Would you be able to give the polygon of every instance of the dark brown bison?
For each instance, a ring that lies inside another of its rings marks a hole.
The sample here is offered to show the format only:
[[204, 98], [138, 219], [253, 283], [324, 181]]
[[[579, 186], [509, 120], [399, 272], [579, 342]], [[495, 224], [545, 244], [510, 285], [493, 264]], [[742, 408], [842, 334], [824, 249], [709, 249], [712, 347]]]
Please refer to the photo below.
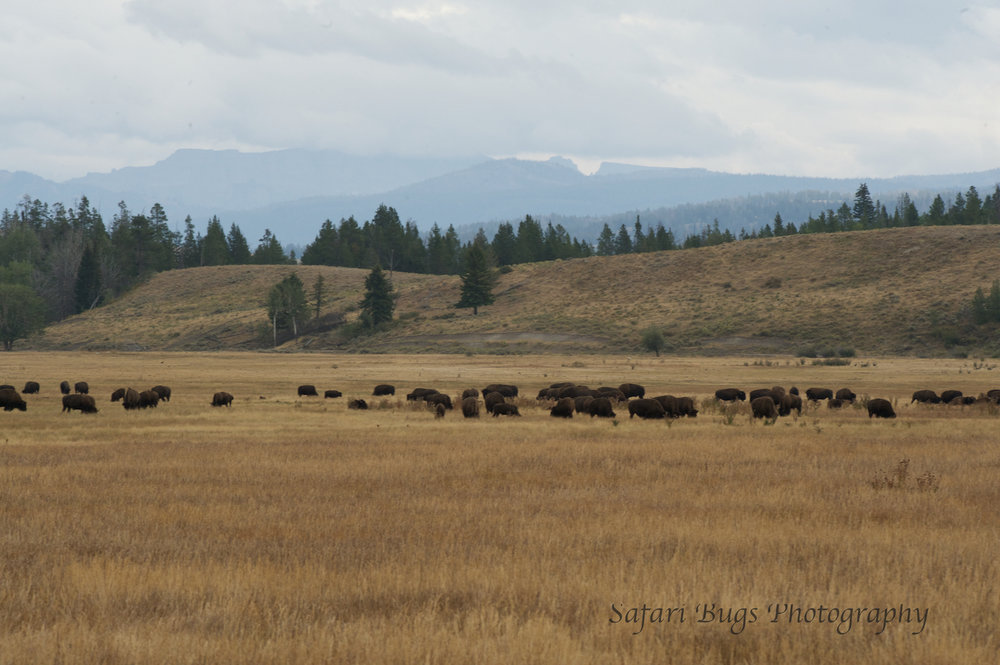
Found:
[[940, 399], [942, 403], [950, 404], [955, 398], [963, 396], [962, 391], [958, 390], [945, 390], [940, 394]]
[[842, 408], [845, 404], [844, 400], [835, 398], [828, 400], [827, 404], [828, 408], [833, 409], [837, 409]]
[[1000, 389], [990, 389], [985, 394], [986, 398], [996, 403], [1000, 403]]
[[427, 404], [434, 405], [443, 405], [445, 409], [451, 410], [453, 406], [451, 398], [448, 394], [436, 393], [438, 394], [428, 395], [424, 400]]
[[772, 394], [780, 397], [786, 393], [785, 389], [781, 386], [773, 386], [771, 389]]
[[16, 389], [13, 385], [9, 384], [0, 384], [0, 390], [16, 390]]
[[628, 407], [630, 418], [637, 416], [643, 419], [658, 419], [663, 418], [667, 415], [663, 406], [658, 400], [654, 399], [639, 398], [628, 403]]
[[575, 408], [575, 403], [574, 398], [566, 397], [560, 399], [550, 410], [550, 415], [554, 417], [572, 418]]
[[640, 398], [644, 398], [645, 392], [644, 386], [632, 383], [623, 383], [617, 388], [628, 398], [635, 397]]
[[120, 388], [112, 392], [110, 401], [113, 403], [120, 401], [124, 398], [126, 392], [126, 388]]
[[0, 404], [5, 412], [15, 410], [26, 411], [26, 403], [17, 391], [9, 388], [0, 389]]
[[888, 400], [880, 398], [875, 398], [868, 401], [867, 407], [869, 418], [873, 417], [882, 418], [895, 418], [896, 416], [892, 405]]
[[85, 381], [79, 381], [74, 384], [74, 389], [76, 393], [81, 394], [89, 394], [89, 384]]
[[361, 410], [368, 410], [368, 403], [363, 399], [359, 398], [350, 401], [347, 406], [348, 409]]
[[557, 382], [550, 384], [549, 388], [558, 389], [569, 386], [574, 385], [573, 382], [564, 381], [562, 382]]
[[151, 390], [147, 390], [139, 393], [139, 408], [156, 408], [160, 399], [159, 393]]
[[342, 397], [342, 392], [338, 390], [331, 389], [324, 391], [324, 399], [331, 398], [337, 398]]
[[790, 388], [788, 392], [791, 394], [795, 395], [799, 395], [799, 389], [794, 386]]
[[230, 407], [234, 399], [233, 395], [227, 392], [222, 391], [214, 393], [211, 404], [214, 407], [219, 407], [223, 406]]
[[777, 408], [772, 397], [765, 395], [751, 400], [750, 404], [754, 419], [761, 418], [775, 420], [778, 416]]
[[480, 393], [478, 389], [474, 388], [469, 388], [462, 391], [461, 400], [467, 399], [465, 398], [471, 397], [478, 398]]
[[820, 388], [808, 388], [806, 392], [807, 399], [811, 401], [820, 401], [835, 398], [832, 389]]
[[484, 402], [486, 411], [492, 414], [496, 406], [505, 402], [504, 396], [498, 392], [490, 392], [484, 394]]
[[24, 386], [22, 393], [25, 394], [37, 394], [40, 390], [40, 384], [35, 381], [27, 381]]
[[475, 397], [467, 397], [462, 400], [461, 405], [462, 413], [465, 418], [474, 418], [479, 417], [479, 400]]
[[509, 416], [520, 416], [520, 414], [517, 406], [513, 404], [502, 402], [493, 406], [492, 414], [495, 417], [502, 415]]
[[297, 393], [298, 396], [318, 396], [317, 390], [315, 386], [310, 384], [306, 384], [298, 386]]
[[958, 406], [962, 406], [976, 404], [976, 397], [959, 395], [952, 398], [948, 403], [949, 405]]
[[434, 407], [435, 418], [443, 418], [446, 413], [446, 409], [442, 403], [437, 403]]
[[672, 395], [662, 395], [651, 398], [659, 402], [663, 408], [666, 417], [672, 417], [670, 418], [680, 417], [681, 414], [679, 402], [679, 398]]
[[60, 384], [60, 390], [63, 395], [71, 393], [71, 387], [68, 381], [63, 380]]
[[696, 417], [698, 413], [698, 409], [696, 407], [693, 398], [689, 397], [680, 397], [678, 400], [678, 407], [680, 415], [687, 417]]
[[584, 385], [570, 385], [559, 389], [557, 393], [557, 399], [567, 398], [574, 398], [582, 396], [589, 396], [593, 397], [595, 395], [595, 391]]
[[604, 397], [610, 400], [620, 402], [626, 402], [628, 398], [625, 395], [620, 389], [611, 387], [601, 387], [596, 390], [596, 397]]
[[374, 387], [372, 395], [375, 396], [380, 396], [395, 395], [395, 386], [388, 384], [379, 384]]
[[591, 417], [614, 418], [616, 414], [613, 409], [611, 399], [607, 397], [596, 397], [588, 405], [588, 412]]
[[911, 402], [936, 404], [941, 402], [941, 399], [934, 390], [924, 389], [913, 392]]
[[736, 388], [723, 388], [725, 389], [720, 389], [715, 392], [715, 396], [717, 400], [730, 402], [737, 401], [745, 401], [747, 397], [745, 392]]
[[162, 385], [157, 385], [151, 388], [151, 390], [159, 395], [160, 400], [169, 402], [171, 397], [171, 391], [170, 387]]
[[794, 410], [801, 416], [802, 405], [802, 401], [800, 396], [788, 393], [782, 396], [779, 403], [777, 404], [778, 410], [780, 416], [787, 416]]
[[595, 398], [589, 395], [586, 395], [574, 398], [563, 398], [573, 400], [576, 413], [589, 413], [589, 405]]
[[545, 400], [558, 399], [558, 395], [560, 391], [565, 386], [556, 387], [544, 388], [539, 391], [536, 397], [537, 401]]
[[518, 397], [518, 387], [514, 385], [504, 384], [491, 384], [482, 390], [483, 395], [489, 392], [498, 392], [505, 397], [509, 398]]
[[835, 398], [847, 402], [853, 403], [856, 399], [856, 394], [848, 388], [842, 388], [836, 391]]
[[94, 398], [90, 395], [78, 394], [63, 395], [62, 401], [63, 407], [62, 412], [73, 410], [77, 410], [83, 413], [97, 413], [98, 411]]
[[779, 395], [774, 394], [771, 388], [758, 388], [760, 389], [755, 389], [750, 392], [748, 397], [750, 401], [762, 396], [770, 396], [773, 400], [777, 401]]
[[428, 395], [439, 394], [438, 390], [431, 388], [416, 388], [405, 396], [408, 401], [423, 401]]
[[131, 388], [127, 388], [122, 399], [123, 408], [126, 410], [131, 410], [140, 408], [140, 399], [139, 392]]

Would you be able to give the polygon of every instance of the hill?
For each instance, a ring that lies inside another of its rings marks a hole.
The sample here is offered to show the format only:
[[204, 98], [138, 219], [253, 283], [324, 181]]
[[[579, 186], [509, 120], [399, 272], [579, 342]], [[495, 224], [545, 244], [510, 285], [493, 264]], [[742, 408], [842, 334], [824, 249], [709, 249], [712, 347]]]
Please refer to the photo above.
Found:
[[[380, 352], [639, 352], [640, 332], [650, 326], [662, 326], [672, 351], [683, 353], [794, 353], [807, 348], [854, 351], [858, 354], [942, 355], [952, 353], [997, 353], [996, 332], [964, 325], [964, 312], [977, 286], [987, 288], [1000, 272], [1000, 227], [928, 227], [796, 236], [740, 242], [700, 249], [518, 265], [499, 279], [495, 304], [480, 310], [479, 316], [452, 307], [460, 295], [458, 277], [396, 273], [391, 277], [398, 292], [397, 321], [392, 330], [372, 336], [350, 338], [343, 327], [317, 331], [282, 345], [282, 349], [333, 349]], [[268, 348], [264, 298], [270, 286], [294, 269], [309, 290], [317, 275], [323, 274], [330, 298], [324, 312], [343, 313], [348, 321], [357, 316], [356, 304], [361, 298], [366, 270], [311, 266], [227, 266], [163, 272], [113, 303], [55, 324], [26, 345], [38, 349], [198, 350]]]

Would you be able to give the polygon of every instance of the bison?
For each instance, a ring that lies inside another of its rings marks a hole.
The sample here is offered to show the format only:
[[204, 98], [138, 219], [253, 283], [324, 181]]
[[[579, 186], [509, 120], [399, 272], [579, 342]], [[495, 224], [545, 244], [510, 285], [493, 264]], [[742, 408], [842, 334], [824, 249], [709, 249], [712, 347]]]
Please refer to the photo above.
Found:
[[636, 415], [643, 419], [660, 419], [665, 417], [666, 413], [664, 407], [658, 400], [653, 399], [640, 398], [629, 402], [628, 407], [630, 419]]
[[936, 404], [941, 402], [941, 399], [934, 390], [924, 389], [913, 392], [911, 402]]
[[[779, 415], [786, 416], [790, 414], [793, 409], [801, 416], [802, 405], [802, 401], [800, 396], [789, 393], [782, 396], [779, 403], [777, 404]], [[828, 404], [831, 402], [834, 400], [830, 400]]]
[[35, 381], [27, 381], [24, 386], [22, 393], [27, 394], [37, 394], [40, 390], [40, 384]]
[[575, 407], [575, 402], [573, 398], [567, 397], [560, 399], [550, 410], [550, 415], [554, 417], [572, 418]]
[[504, 396], [498, 392], [490, 392], [484, 394], [484, 402], [487, 413], [488, 412], [492, 414], [496, 406], [505, 402]]
[[652, 398], [660, 403], [664, 410], [665, 416], [673, 418], [681, 415], [679, 403], [679, 399], [672, 395], [662, 395]]
[[60, 390], [63, 395], [71, 393], [71, 388], [69, 382], [64, 380], [60, 384]]
[[838, 409], [843, 407], [845, 403], [844, 400], [835, 398], [828, 400], [827, 404], [828, 408], [833, 409]]
[[774, 400], [769, 396], [765, 395], [753, 399], [750, 404], [754, 419], [761, 418], [775, 420], [778, 416], [778, 412]]
[[875, 398], [868, 401], [867, 407], [869, 418], [873, 417], [882, 418], [895, 418], [896, 416], [892, 405], [888, 400], [880, 398]]
[[620, 389], [611, 387], [599, 387], [596, 391], [595, 397], [604, 397], [617, 402], [626, 402], [628, 398], [625, 395]]
[[416, 388], [405, 396], [408, 401], [420, 401], [425, 400], [428, 395], [439, 394], [438, 390], [431, 388]]
[[574, 398], [582, 396], [589, 396], [593, 397], [595, 392], [587, 386], [583, 385], [570, 385], [559, 389], [557, 393], [557, 399], [567, 398]]
[[478, 398], [480, 393], [478, 389], [474, 388], [469, 388], [462, 391], [461, 400], [467, 399], [465, 398], [471, 397]]
[[123, 408], [126, 410], [131, 410], [140, 408], [140, 397], [139, 392], [129, 387], [125, 392], [122, 399]]
[[368, 403], [363, 399], [359, 398], [350, 401], [347, 406], [348, 409], [361, 410], [368, 410]]
[[645, 392], [644, 386], [632, 383], [623, 383], [617, 388], [628, 398], [635, 397], [640, 398], [644, 398]]
[[110, 400], [113, 403], [120, 401], [124, 398], [126, 392], [126, 388], [119, 388], [112, 392]]
[[446, 410], [443, 404], [439, 402], [435, 405], [434, 410], [435, 418], [442, 418], [446, 415]]
[[375, 396], [387, 396], [395, 394], [395, 386], [388, 384], [379, 384], [374, 387], [372, 395]]
[[738, 401], [745, 401], [747, 397], [745, 392], [736, 388], [724, 388], [716, 391], [715, 394], [716, 399], [729, 402]]
[[749, 400], [752, 401], [757, 398], [763, 396], [770, 396], [777, 404], [777, 401], [780, 397], [780, 395], [775, 393], [772, 388], [760, 388], [752, 390], [749, 394]]
[[839, 399], [845, 402], [853, 403], [856, 399], [856, 394], [848, 388], [842, 388], [836, 391], [835, 398]]
[[696, 417], [698, 413], [698, 410], [695, 405], [692, 397], [679, 397], [678, 402], [679, 414], [688, 417]]
[[958, 390], [946, 390], [941, 393], [940, 398], [941, 402], [948, 404], [952, 402], [956, 397], [962, 397], [963, 395], [962, 391]]
[[440, 393], [437, 393], [432, 395], [428, 395], [424, 400], [427, 404], [436, 406], [437, 405], [441, 405], [450, 411], [453, 407], [452, 401], [449, 395]]
[[576, 413], [589, 413], [589, 404], [596, 398], [588, 395], [584, 395], [576, 398], [563, 398], [573, 400]]
[[26, 403], [17, 391], [9, 388], [0, 389], [0, 404], [5, 412], [15, 410], [26, 411]]
[[162, 385], [157, 385], [151, 388], [151, 390], [159, 395], [159, 400], [169, 402], [171, 397], [171, 390], [168, 386]]
[[79, 381], [74, 384], [74, 391], [79, 394], [89, 394], [89, 384], [85, 381]]
[[147, 390], [139, 393], [139, 408], [156, 408], [160, 399], [160, 397], [158, 393], [152, 390]]
[[214, 407], [219, 407], [223, 406], [230, 407], [234, 398], [232, 394], [224, 391], [214, 393], [211, 404]]
[[613, 410], [611, 399], [607, 397], [596, 397], [588, 405], [588, 412], [591, 417], [614, 418], [616, 414]]
[[811, 401], [817, 401], [826, 400], [834, 398], [833, 392], [831, 389], [821, 388], [808, 388], [806, 392], [807, 399]]
[[498, 392], [506, 398], [518, 397], [518, 389], [516, 385], [502, 384], [491, 384], [481, 391], [484, 395], [489, 392]]
[[77, 410], [83, 413], [97, 413], [98, 411], [94, 398], [90, 395], [78, 394], [63, 395], [62, 401], [63, 407], [62, 412], [73, 410]]
[[475, 397], [466, 397], [462, 400], [461, 405], [462, 413], [465, 418], [470, 418], [479, 417], [479, 400]]
[[298, 386], [297, 393], [298, 396], [318, 396], [317, 390], [315, 386], [310, 384], [306, 384]]
[[501, 415], [512, 416], [521, 416], [516, 405], [504, 402], [494, 405], [492, 412], [493, 416], [496, 417]]
[[324, 399], [331, 398], [338, 398], [342, 396], [342, 392], [338, 390], [324, 390]]
[[544, 388], [539, 391], [535, 399], [539, 401], [543, 400], [558, 399], [558, 395], [560, 391], [564, 386], [557, 387]]

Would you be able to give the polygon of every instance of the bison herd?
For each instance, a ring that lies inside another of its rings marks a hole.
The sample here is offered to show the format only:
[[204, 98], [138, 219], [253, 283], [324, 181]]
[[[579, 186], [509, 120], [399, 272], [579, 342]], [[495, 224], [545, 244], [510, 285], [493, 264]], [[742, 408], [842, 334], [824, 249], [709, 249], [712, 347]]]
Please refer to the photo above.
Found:
[[[557, 382], [538, 391], [534, 403], [547, 409], [552, 417], [566, 419], [581, 415], [600, 418], [617, 418], [618, 410], [627, 410], [629, 418], [652, 419], [695, 418], [699, 412], [693, 397], [687, 396], [661, 395], [647, 398], [645, 386], [632, 383], [594, 388], [570, 382]], [[720, 388], [705, 404], [725, 405], [748, 401], [751, 418], [773, 421], [780, 417], [803, 413], [803, 400], [798, 389], [775, 386], [747, 391], [733, 387]], [[531, 399], [520, 397], [517, 385], [494, 383], [479, 389], [469, 387], [456, 396], [457, 405], [464, 418], [478, 418], [483, 410], [494, 417], [521, 416], [517, 402], [531, 404]], [[992, 389], [976, 397], [965, 395], [959, 390], [946, 390], [940, 393], [927, 389], [914, 391], [910, 403], [962, 405], [1000, 404], [1000, 389]], [[125, 410], [155, 408], [161, 402], [170, 402], [171, 389], [163, 384], [148, 389], [120, 388], [111, 393], [111, 403], [120, 402]], [[60, 385], [63, 412], [98, 413], [98, 407], [87, 382], [81, 380], [73, 385], [64, 380]], [[848, 388], [833, 389], [813, 387], [804, 390], [805, 401], [817, 407], [823, 401], [831, 410], [858, 403], [858, 395]], [[451, 396], [434, 388], [418, 387], [406, 394], [406, 401], [423, 403], [438, 419], [456, 407]], [[40, 383], [28, 380], [20, 394], [12, 385], [0, 385], [0, 405], [5, 411], [26, 410], [27, 404], [21, 394], [34, 395], [41, 391]], [[894, 405], [888, 399], [864, 397], [859, 405], [866, 409], [869, 418], [896, 418]], [[231, 393], [220, 391], [213, 394], [210, 404], [214, 407], [230, 407], [235, 399]], [[371, 395], [384, 398], [396, 395], [396, 387], [389, 384], [377, 384]], [[311, 397], [320, 395], [315, 385], [304, 384], [297, 387], [298, 397]], [[355, 398], [347, 401], [347, 409], [368, 410], [369, 405], [363, 398]], [[342, 391], [329, 389], [323, 392], [324, 399], [343, 397]]]

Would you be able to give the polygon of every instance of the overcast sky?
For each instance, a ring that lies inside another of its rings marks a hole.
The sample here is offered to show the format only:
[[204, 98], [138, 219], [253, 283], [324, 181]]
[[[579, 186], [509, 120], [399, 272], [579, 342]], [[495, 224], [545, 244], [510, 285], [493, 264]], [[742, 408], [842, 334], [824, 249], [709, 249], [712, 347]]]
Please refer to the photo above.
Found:
[[0, 170], [27, 170], [55, 180], [159, 161], [180, 148], [266, 150], [298, 147], [335, 149], [357, 154], [396, 153], [412, 155], [569, 156], [587, 173], [606, 160], [772, 174], [866, 177], [975, 171], [1000, 167], [1000, 3], [943, 0], [799, 2], [728, 0], [450, 0], [446, 2], [414, 0], [4, 0], [0, 13]]

